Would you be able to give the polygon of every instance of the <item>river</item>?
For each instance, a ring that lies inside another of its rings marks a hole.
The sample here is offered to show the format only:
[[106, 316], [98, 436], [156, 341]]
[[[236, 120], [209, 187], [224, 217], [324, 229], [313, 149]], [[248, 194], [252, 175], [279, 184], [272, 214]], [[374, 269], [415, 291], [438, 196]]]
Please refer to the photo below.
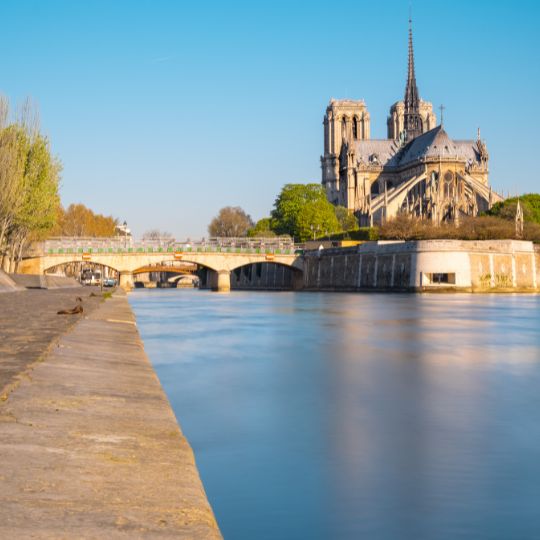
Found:
[[225, 540], [337, 540], [344, 539], [409, 540], [485, 539], [524, 540], [540, 538], [540, 296], [526, 295], [303, 293], [234, 292], [224, 295], [203, 290], [138, 290], [129, 296], [147, 350], [184, 432], [193, 447], [201, 476]]

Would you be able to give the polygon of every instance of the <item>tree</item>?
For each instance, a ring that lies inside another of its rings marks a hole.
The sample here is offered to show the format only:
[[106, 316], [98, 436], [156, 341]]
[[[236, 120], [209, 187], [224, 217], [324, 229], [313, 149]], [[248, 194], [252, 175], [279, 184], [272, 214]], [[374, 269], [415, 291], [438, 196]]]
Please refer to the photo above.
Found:
[[228, 206], [221, 209], [216, 217], [214, 217], [208, 227], [209, 235], [213, 237], [239, 237], [246, 236], [248, 231], [254, 224], [250, 216], [240, 207], [232, 207]]
[[355, 216], [346, 208], [342, 206], [335, 206], [335, 213], [340, 226], [341, 231], [347, 232], [357, 230], [358, 228], [358, 222]]
[[[524, 218], [524, 222], [529, 222], [540, 223], [540, 194], [526, 194], [519, 197], [520, 202], [523, 210]], [[489, 215], [496, 216], [504, 219], [511, 220], [515, 219], [518, 197], [513, 197], [497, 203], [486, 213]]]
[[259, 220], [253, 227], [248, 230], [247, 235], [249, 237], [275, 237], [276, 235], [272, 228], [272, 218], [266, 217]]
[[14, 222], [13, 238], [15, 242], [17, 251], [13, 250], [11, 259], [13, 263], [14, 257], [20, 258], [24, 247], [29, 240], [35, 240], [43, 238], [54, 226], [57, 216], [57, 210], [60, 205], [58, 189], [61, 166], [58, 160], [51, 156], [48, 141], [38, 133], [33, 139], [27, 142], [25, 169], [23, 179], [23, 195], [20, 207]]
[[13, 126], [2, 128], [0, 132], [0, 250], [0, 254], [3, 258], [9, 249], [9, 236], [13, 226], [15, 218], [22, 203], [23, 197], [23, 187], [24, 165], [25, 157], [20, 144], [21, 135], [20, 131]]
[[274, 210], [272, 211], [273, 229], [277, 234], [289, 234], [297, 240], [302, 242], [317, 236], [321, 236], [339, 231], [339, 223], [333, 205], [328, 201], [323, 187], [319, 184], [286, 184], [274, 203]]
[[147, 231], [143, 234], [142, 239], [145, 240], [173, 240], [173, 235], [172, 237], [171, 233], [165, 231], [161, 231], [157, 229], [154, 229]]
[[2, 267], [10, 271], [14, 271], [24, 248], [29, 241], [43, 238], [53, 226], [57, 217], [59, 202], [58, 190], [61, 168], [60, 162], [51, 154], [48, 140], [39, 132], [37, 117], [27, 105], [23, 108], [18, 122], [8, 124], [8, 105], [6, 99], [0, 98], [0, 255]]
[[112, 217], [94, 213], [93, 211], [82, 204], [72, 204], [65, 210], [61, 210], [58, 218], [56, 227], [53, 230], [53, 235], [64, 236], [76, 236], [107, 237], [114, 236], [116, 227], [118, 220]]

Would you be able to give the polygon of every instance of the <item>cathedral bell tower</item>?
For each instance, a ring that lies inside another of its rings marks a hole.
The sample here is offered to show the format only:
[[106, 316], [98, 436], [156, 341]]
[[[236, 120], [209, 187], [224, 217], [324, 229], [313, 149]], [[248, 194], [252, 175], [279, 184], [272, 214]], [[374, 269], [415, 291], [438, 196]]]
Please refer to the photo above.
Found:
[[323, 123], [324, 127], [324, 153], [321, 157], [322, 183], [326, 190], [328, 200], [334, 204], [346, 205], [345, 195], [340, 184], [340, 156], [345, 146], [353, 145], [355, 142], [370, 139], [370, 116], [364, 101], [360, 100], [340, 99], [342, 100], [331, 99], [326, 111]]

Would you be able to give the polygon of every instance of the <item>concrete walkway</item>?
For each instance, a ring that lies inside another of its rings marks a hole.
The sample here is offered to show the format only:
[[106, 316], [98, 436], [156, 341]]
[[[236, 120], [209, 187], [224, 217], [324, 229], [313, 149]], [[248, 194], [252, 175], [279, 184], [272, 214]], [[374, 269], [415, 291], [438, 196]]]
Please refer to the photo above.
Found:
[[[102, 296], [97, 288], [85, 288], [80, 287], [72, 289], [44, 290], [24, 290], [0, 294], [0, 400], [5, 399], [9, 393], [27, 373], [33, 364], [44, 358], [51, 346], [70, 328], [83, 317], [89, 314], [102, 303]], [[57, 311], [76, 307], [78, 296], [83, 299], [84, 315], [57, 315]], [[89, 296], [93, 293], [100, 296]]]
[[33, 539], [105, 539], [164, 538], [217, 539], [221, 537], [198, 475], [191, 449], [181, 432], [155, 373], [146, 356], [134, 322], [134, 317], [125, 296], [115, 295], [75, 326], [59, 340], [45, 360], [37, 365], [0, 406], [0, 538]]

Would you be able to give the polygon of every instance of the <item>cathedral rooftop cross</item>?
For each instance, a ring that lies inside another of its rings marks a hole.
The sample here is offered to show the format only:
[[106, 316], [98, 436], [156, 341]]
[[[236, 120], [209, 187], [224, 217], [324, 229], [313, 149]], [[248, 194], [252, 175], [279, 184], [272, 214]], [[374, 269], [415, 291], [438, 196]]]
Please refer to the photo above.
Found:
[[439, 108], [440, 110], [440, 124], [442, 128], [444, 124], [444, 111], [446, 108], [442, 103]]

